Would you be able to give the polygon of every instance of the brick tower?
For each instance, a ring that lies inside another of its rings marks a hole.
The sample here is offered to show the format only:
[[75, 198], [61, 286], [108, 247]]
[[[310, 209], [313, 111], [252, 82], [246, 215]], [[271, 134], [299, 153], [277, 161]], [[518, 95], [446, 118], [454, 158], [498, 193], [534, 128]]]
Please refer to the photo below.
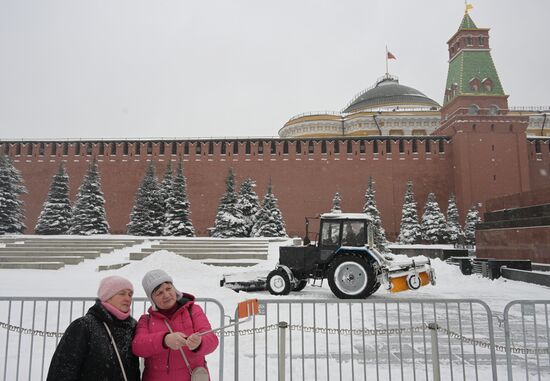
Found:
[[489, 42], [489, 29], [477, 27], [466, 10], [458, 31], [448, 40], [449, 66], [443, 105], [441, 112], [441, 125], [433, 134], [451, 136], [453, 143], [453, 172], [450, 178], [454, 183], [455, 190], [461, 215], [472, 205], [481, 203], [483, 209], [485, 200], [495, 197], [530, 190], [529, 177], [527, 143], [525, 130], [528, 124], [528, 117], [509, 115], [508, 102], [491, 56]]

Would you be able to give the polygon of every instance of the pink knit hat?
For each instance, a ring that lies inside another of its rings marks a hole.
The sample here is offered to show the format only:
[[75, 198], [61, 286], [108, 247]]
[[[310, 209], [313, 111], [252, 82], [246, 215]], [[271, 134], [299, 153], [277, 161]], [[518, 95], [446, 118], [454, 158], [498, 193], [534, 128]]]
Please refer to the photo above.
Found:
[[101, 280], [97, 293], [98, 296], [101, 301], [104, 302], [108, 300], [120, 291], [125, 289], [129, 289], [133, 291], [133, 286], [131, 282], [125, 278], [118, 276], [110, 276]]

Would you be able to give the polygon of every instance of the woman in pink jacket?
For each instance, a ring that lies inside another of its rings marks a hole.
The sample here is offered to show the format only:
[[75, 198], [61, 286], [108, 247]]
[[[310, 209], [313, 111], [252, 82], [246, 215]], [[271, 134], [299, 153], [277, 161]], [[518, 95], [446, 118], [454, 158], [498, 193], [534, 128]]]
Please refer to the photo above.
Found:
[[[205, 356], [213, 352], [218, 347], [218, 337], [211, 332], [199, 337], [198, 333], [209, 331], [211, 326], [201, 307], [194, 303], [194, 296], [180, 292], [174, 288], [172, 278], [162, 270], [152, 270], [145, 274], [142, 283], [145, 292], [152, 303], [147, 314], [142, 315], [138, 323], [132, 345], [133, 354], [145, 358], [145, 368], [142, 377], [142, 381], [182, 381], [191, 379], [190, 373], [197, 367], [206, 367]], [[188, 366], [179, 350], [183, 350]]]

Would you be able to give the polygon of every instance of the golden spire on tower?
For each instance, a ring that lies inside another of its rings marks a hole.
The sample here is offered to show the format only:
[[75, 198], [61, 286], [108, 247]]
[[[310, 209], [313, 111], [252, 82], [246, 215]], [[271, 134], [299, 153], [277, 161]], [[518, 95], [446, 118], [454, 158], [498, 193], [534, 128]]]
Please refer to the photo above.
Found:
[[468, 12], [473, 9], [473, 5], [467, 2], [467, 0], [465, 0], [465, 14], [466, 14], [470, 13]]

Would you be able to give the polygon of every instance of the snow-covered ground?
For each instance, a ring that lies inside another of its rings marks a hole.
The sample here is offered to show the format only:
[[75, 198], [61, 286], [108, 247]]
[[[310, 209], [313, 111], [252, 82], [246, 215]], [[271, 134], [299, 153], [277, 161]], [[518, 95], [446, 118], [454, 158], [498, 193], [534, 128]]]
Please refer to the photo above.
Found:
[[[114, 274], [126, 277], [133, 282], [136, 296], [145, 296], [141, 284], [141, 277], [150, 269], [161, 268], [170, 273], [177, 288], [201, 298], [214, 298], [223, 305], [226, 315], [233, 316], [237, 303], [246, 299], [256, 298], [268, 301], [266, 308], [275, 308], [271, 303], [289, 299], [301, 302], [308, 300], [317, 300], [321, 303], [338, 301], [331, 292], [326, 282], [322, 287], [306, 287], [301, 293], [292, 293], [284, 298], [272, 296], [267, 292], [237, 293], [219, 286], [219, 281], [223, 274], [250, 271], [271, 270], [278, 259], [278, 246], [286, 242], [270, 243], [269, 259], [252, 268], [243, 268], [207, 266], [166, 251], [156, 252], [140, 261], [133, 261], [128, 265], [117, 270], [98, 272], [96, 268], [100, 265], [128, 262], [129, 253], [140, 247], [150, 247], [152, 240], [140, 245], [105, 254], [94, 260], [87, 260], [80, 264], [53, 271], [43, 270], [0, 270], [0, 297], [94, 297], [99, 282], [103, 277]], [[445, 299], [477, 299], [486, 303], [496, 317], [502, 317], [504, 308], [510, 301], [529, 299], [549, 300], [550, 288], [505, 279], [489, 280], [476, 275], [463, 276], [458, 267], [449, 265], [439, 260], [433, 260], [432, 264], [436, 271], [437, 285], [424, 287], [417, 291], [392, 294], [382, 288], [367, 300], [381, 303], [379, 310], [384, 310], [384, 301], [401, 301], [405, 304], [410, 298], [426, 300]], [[269, 346], [258, 337], [253, 338], [241, 338], [240, 347], [241, 379], [265, 378], [268, 373], [267, 359], [272, 359], [272, 353], [276, 348], [277, 340], [270, 337], [270, 353], [263, 354], [261, 345]], [[355, 352], [348, 349], [355, 346], [358, 338], [349, 339], [346, 351], [338, 350], [338, 356], [344, 357], [336, 359], [328, 345], [340, 345], [336, 338], [327, 334], [325, 355], [318, 351], [321, 366], [315, 362], [314, 367], [316, 371], [307, 375], [300, 373], [310, 365], [298, 360], [291, 364], [297, 379], [325, 379], [320, 372], [333, 361], [350, 364], [354, 361], [342, 360]], [[350, 311], [333, 310], [335, 304], [322, 313], [325, 327], [347, 322], [344, 317], [356, 326], [362, 322], [364, 328], [378, 328], [386, 323], [381, 320], [375, 325], [372, 321], [372, 305], [366, 308], [368, 319], [362, 321], [354, 306], [345, 307]], [[390, 368], [393, 363], [397, 373], [392, 375], [392, 379], [407, 379], [414, 362], [394, 360], [388, 362], [380, 361], [380, 379], [386, 379], [383, 366]], [[234, 338], [228, 337], [225, 342], [225, 379], [232, 380]], [[298, 346], [307, 348], [312, 342], [299, 332], [291, 331], [296, 355]], [[0, 363], [4, 362], [4, 353], [6, 330], [0, 326]], [[317, 312], [310, 312], [309, 308], [300, 307], [301, 314], [306, 314], [301, 323], [309, 322]], [[277, 307], [277, 313], [284, 314], [293, 313], [295, 307]], [[14, 309], [10, 318], [11, 325], [19, 325], [19, 317]], [[213, 370], [219, 367], [219, 358], [215, 356], [209, 362]], [[355, 376], [360, 379], [368, 361], [367, 355], [362, 367]], [[27, 328], [36, 323], [25, 318], [20, 321]], [[0, 322], [6, 322], [8, 318], [5, 311], [0, 311]], [[337, 369], [336, 377], [343, 371], [332, 365], [329, 378], [333, 378], [333, 369]], [[11, 333], [10, 345], [18, 337], [18, 333]], [[487, 368], [480, 368], [479, 378], [488, 372]], [[265, 325], [275, 316], [265, 317]], [[544, 360], [548, 365], [549, 355], [545, 354]], [[219, 323], [211, 317], [213, 327]], [[36, 324], [45, 324], [37, 319]], [[458, 320], [463, 318], [459, 311]], [[36, 340], [42, 346], [41, 338]], [[47, 346], [56, 346], [48, 342]], [[477, 353], [483, 353], [481, 347]], [[424, 377], [422, 372], [418, 378]]]

